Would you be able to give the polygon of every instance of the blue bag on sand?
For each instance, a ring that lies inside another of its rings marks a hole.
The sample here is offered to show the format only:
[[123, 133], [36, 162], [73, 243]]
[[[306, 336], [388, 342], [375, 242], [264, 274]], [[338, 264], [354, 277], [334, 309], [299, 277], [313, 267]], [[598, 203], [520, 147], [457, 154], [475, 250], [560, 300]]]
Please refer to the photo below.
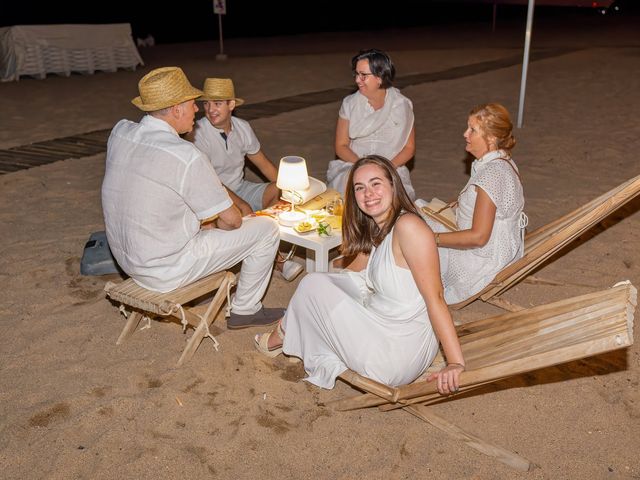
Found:
[[117, 273], [124, 274], [113, 257], [109, 247], [105, 231], [99, 231], [91, 234], [89, 240], [85, 245], [80, 267], [80, 271], [82, 275], [88, 275], [93, 276]]

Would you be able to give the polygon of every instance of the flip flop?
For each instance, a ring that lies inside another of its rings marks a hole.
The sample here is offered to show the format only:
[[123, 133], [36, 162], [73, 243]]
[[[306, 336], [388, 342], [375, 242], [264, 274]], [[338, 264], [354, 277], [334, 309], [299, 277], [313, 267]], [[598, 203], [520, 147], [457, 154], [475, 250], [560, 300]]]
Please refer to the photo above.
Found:
[[280, 340], [284, 340], [284, 333], [281, 328], [280, 324], [279, 322], [277, 326], [273, 331], [269, 332], [263, 334], [255, 335], [254, 340], [254, 345], [257, 350], [264, 355], [271, 358], [274, 358], [283, 352], [282, 343], [280, 346], [269, 349], [268, 342], [271, 334], [275, 333], [280, 339]]

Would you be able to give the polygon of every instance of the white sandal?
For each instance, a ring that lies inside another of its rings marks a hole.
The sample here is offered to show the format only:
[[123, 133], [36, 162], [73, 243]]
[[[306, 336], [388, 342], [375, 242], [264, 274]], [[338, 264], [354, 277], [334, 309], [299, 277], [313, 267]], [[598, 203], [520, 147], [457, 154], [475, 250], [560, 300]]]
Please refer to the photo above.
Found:
[[270, 337], [274, 332], [280, 339], [280, 340], [284, 341], [284, 332], [281, 327], [281, 323], [278, 323], [277, 327], [273, 330], [271, 332], [255, 335], [254, 340], [254, 345], [257, 350], [263, 354], [271, 358], [274, 358], [283, 352], [282, 344], [277, 347], [269, 349], [268, 342]]

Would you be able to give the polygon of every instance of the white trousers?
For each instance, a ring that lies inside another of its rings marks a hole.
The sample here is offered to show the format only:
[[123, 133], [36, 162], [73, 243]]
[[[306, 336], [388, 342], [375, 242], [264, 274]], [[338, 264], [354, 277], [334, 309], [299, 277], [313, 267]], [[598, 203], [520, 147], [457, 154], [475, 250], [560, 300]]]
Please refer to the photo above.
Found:
[[238, 314], [253, 314], [262, 308], [261, 300], [268, 286], [280, 240], [278, 222], [267, 216], [244, 218], [242, 226], [238, 229], [228, 231], [219, 229], [203, 230], [196, 237], [190, 246], [190, 253], [196, 257], [193, 266], [186, 274], [183, 284], [187, 284], [210, 274], [227, 269], [242, 262], [241, 270], [237, 280], [236, 292], [231, 304], [231, 311]]

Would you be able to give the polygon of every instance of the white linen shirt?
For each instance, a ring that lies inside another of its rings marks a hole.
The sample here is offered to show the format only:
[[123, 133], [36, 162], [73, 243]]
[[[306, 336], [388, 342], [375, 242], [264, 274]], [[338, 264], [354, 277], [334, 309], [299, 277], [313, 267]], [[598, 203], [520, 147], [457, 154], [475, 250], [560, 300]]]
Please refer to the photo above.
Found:
[[[349, 147], [359, 158], [374, 154], [379, 155], [391, 160], [405, 147], [414, 124], [414, 118], [412, 102], [397, 89], [390, 86], [386, 91], [384, 104], [382, 108], [374, 110], [366, 97], [358, 91], [344, 98], [339, 111], [339, 117], [349, 122]], [[329, 162], [327, 173], [328, 187], [338, 190], [344, 197], [347, 179], [353, 163], [337, 159]], [[415, 199], [415, 190], [412, 185], [408, 168], [404, 165], [396, 169], [400, 177], [407, 193], [411, 199]]]
[[224, 131], [213, 126], [208, 118], [204, 117], [197, 121], [194, 131], [194, 144], [207, 155], [220, 180], [225, 186], [234, 191], [240, 187], [244, 178], [245, 155], [254, 155], [260, 150], [261, 146], [250, 124], [246, 121], [235, 117], [231, 117], [232, 128], [225, 141], [221, 135]]
[[379, 155], [391, 160], [403, 149], [407, 142], [414, 123], [414, 118], [412, 102], [393, 86], [386, 90], [384, 106], [378, 110], [374, 110], [365, 96], [358, 91], [344, 98], [339, 111], [339, 117], [349, 121], [349, 128], [350, 148], [360, 157], [374, 154]]
[[151, 290], [166, 291], [182, 286], [184, 275], [194, 268], [197, 259], [190, 251], [198, 247], [198, 238], [201, 234], [200, 222], [230, 207], [232, 202], [205, 155], [189, 142], [182, 139], [167, 122], [147, 114], [139, 123], [122, 120], [114, 127], [108, 141], [105, 175], [102, 187], [102, 201], [107, 237], [112, 252], [121, 267], [140, 285]]

